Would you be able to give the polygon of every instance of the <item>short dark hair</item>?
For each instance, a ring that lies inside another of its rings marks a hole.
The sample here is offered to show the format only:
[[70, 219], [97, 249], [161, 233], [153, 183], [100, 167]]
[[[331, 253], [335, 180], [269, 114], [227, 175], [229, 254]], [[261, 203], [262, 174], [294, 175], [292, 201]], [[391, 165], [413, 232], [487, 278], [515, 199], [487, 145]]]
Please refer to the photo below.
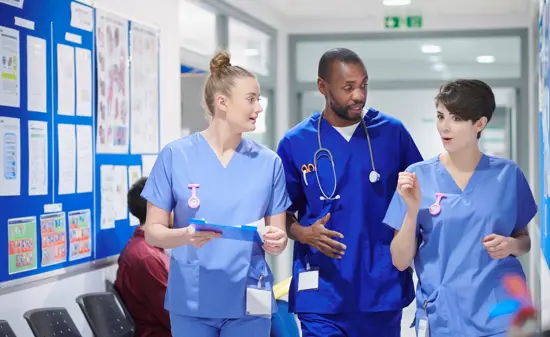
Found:
[[318, 71], [318, 77], [329, 81], [331, 72], [332, 64], [336, 61], [346, 63], [359, 64], [363, 65], [361, 58], [354, 52], [348, 49], [344, 48], [336, 48], [328, 51], [323, 54], [319, 62]]
[[[460, 79], [448, 82], [442, 85], [439, 92], [435, 98], [436, 107], [439, 104], [444, 105], [449, 112], [459, 117], [463, 120], [475, 122], [485, 116], [489, 122], [490, 121], [496, 107], [495, 98], [493, 91], [485, 82], [473, 79]], [[481, 131], [477, 137], [480, 137]]]
[[128, 209], [132, 215], [139, 219], [141, 225], [145, 224], [147, 211], [147, 202], [141, 195], [147, 181], [147, 177], [142, 177], [133, 184], [129, 190], [127, 196]]

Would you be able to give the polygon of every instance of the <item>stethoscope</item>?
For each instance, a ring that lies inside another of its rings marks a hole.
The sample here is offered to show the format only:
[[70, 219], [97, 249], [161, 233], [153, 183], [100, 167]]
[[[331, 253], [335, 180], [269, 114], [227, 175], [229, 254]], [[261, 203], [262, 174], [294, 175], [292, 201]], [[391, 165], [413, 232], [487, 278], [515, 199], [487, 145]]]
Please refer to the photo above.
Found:
[[[334, 159], [330, 150], [322, 147], [321, 136], [321, 123], [323, 118], [323, 114], [321, 114], [318, 121], [318, 143], [319, 149], [315, 152], [314, 157], [314, 164], [316, 177], [321, 194], [320, 200], [335, 200], [340, 199], [340, 194], [335, 195], [337, 187], [337, 182]], [[330, 196], [326, 194], [320, 182], [318, 172], [318, 168], [317, 161], [319, 156], [326, 156], [330, 162], [332, 167], [333, 174], [334, 180], [334, 186], [332, 192]], [[371, 160], [372, 170], [369, 175], [369, 181], [372, 183], [377, 183], [380, 179], [380, 174], [376, 171], [371, 143], [371, 142], [366, 124], [363, 118], [361, 118], [361, 123], [365, 132], [368, 143], [370, 158]]]

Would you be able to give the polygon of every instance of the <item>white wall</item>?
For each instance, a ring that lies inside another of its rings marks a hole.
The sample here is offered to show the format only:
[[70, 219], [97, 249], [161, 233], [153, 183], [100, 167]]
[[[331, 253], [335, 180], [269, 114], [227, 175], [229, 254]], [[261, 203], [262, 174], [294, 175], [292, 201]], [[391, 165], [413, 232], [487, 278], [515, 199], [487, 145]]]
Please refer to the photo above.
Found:
[[[162, 7], [153, 2], [145, 0], [98, 0], [92, 4], [111, 11], [121, 16], [144, 23], [155, 25], [161, 29], [160, 42], [161, 120], [161, 146], [179, 137], [180, 133], [180, 71], [178, 39], [178, 5], [177, 0], [162, 0]], [[114, 279], [115, 267], [111, 267], [89, 272], [44, 284], [20, 291], [0, 295], [0, 319], [4, 319], [9, 322], [17, 336], [31, 336], [27, 323], [23, 320], [23, 313], [28, 310], [41, 307], [52, 306], [62, 306], [67, 308], [84, 337], [92, 337], [91, 331], [75, 301], [76, 296], [86, 293], [104, 291], [105, 287], [104, 282], [105, 278]], [[83, 1], [90, 4], [92, 1]]]

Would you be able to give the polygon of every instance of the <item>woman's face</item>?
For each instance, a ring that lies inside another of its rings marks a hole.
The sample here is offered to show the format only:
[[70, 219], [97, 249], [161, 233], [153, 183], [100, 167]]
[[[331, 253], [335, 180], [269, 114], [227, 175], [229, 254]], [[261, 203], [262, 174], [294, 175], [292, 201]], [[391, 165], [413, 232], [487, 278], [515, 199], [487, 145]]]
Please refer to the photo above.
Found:
[[257, 80], [251, 77], [243, 77], [235, 80], [235, 84], [232, 88], [230, 97], [217, 97], [218, 106], [224, 113], [226, 120], [233, 130], [239, 133], [254, 131], [257, 128], [255, 124], [259, 114], [263, 112], [263, 108], [260, 104], [260, 86]]
[[486, 124], [487, 119], [483, 117], [479, 120], [475, 122], [463, 120], [457, 115], [451, 113], [444, 105], [439, 103], [437, 106], [437, 129], [440, 135], [444, 148], [448, 152], [455, 152], [477, 144], [477, 134], [482, 131]]

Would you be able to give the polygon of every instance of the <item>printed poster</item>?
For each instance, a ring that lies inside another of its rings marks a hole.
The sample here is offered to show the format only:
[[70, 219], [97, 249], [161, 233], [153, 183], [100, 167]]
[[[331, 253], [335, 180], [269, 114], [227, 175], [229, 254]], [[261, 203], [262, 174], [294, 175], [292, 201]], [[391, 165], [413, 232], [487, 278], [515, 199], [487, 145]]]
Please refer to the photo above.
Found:
[[18, 118], [0, 117], [0, 196], [19, 196], [21, 192], [21, 180], [20, 176], [21, 170], [20, 166], [21, 162], [21, 158], [20, 154], [21, 150], [20, 127], [20, 121]]
[[37, 221], [35, 216], [31, 217], [8, 219], [8, 235], [9, 257], [9, 275], [15, 274], [36, 269], [37, 267]]
[[59, 213], [43, 214], [40, 218], [41, 244], [42, 248], [42, 261], [41, 266], [48, 266], [65, 262], [67, 257], [66, 246], [66, 219], [64, 211]]
[[90, 210], [80, 210], [76, 211], [68, 212], [69, 230], [69, 240], [70, 244], [69, 251], [69, 260], [72, 261], [84, 258], [91, 256], [91, 215]]
[[128, 21], [98, 9], [97, 13], [96, 36], [97, 63], [98, 67], [97, 71], [98, 95], [97, 104], [98, 108], [97, 127], [97, 153], [108, 153], [123, 154], [128, 153], [129, 135], [129, 89], [128, 44]]
[[19, 31], [11, 28], [0, 26], [0, 106], [5, 106], [19, 108], [20, 106], [20, 56]]
[[137, 154], [158, 153], [159, 149], [159, 42], [158, 31], [132, 22], [131, 35], [131, 53], [132, 57], [131, 76], [131, 112], [132, 116], [131, 131], [131, 154]]

